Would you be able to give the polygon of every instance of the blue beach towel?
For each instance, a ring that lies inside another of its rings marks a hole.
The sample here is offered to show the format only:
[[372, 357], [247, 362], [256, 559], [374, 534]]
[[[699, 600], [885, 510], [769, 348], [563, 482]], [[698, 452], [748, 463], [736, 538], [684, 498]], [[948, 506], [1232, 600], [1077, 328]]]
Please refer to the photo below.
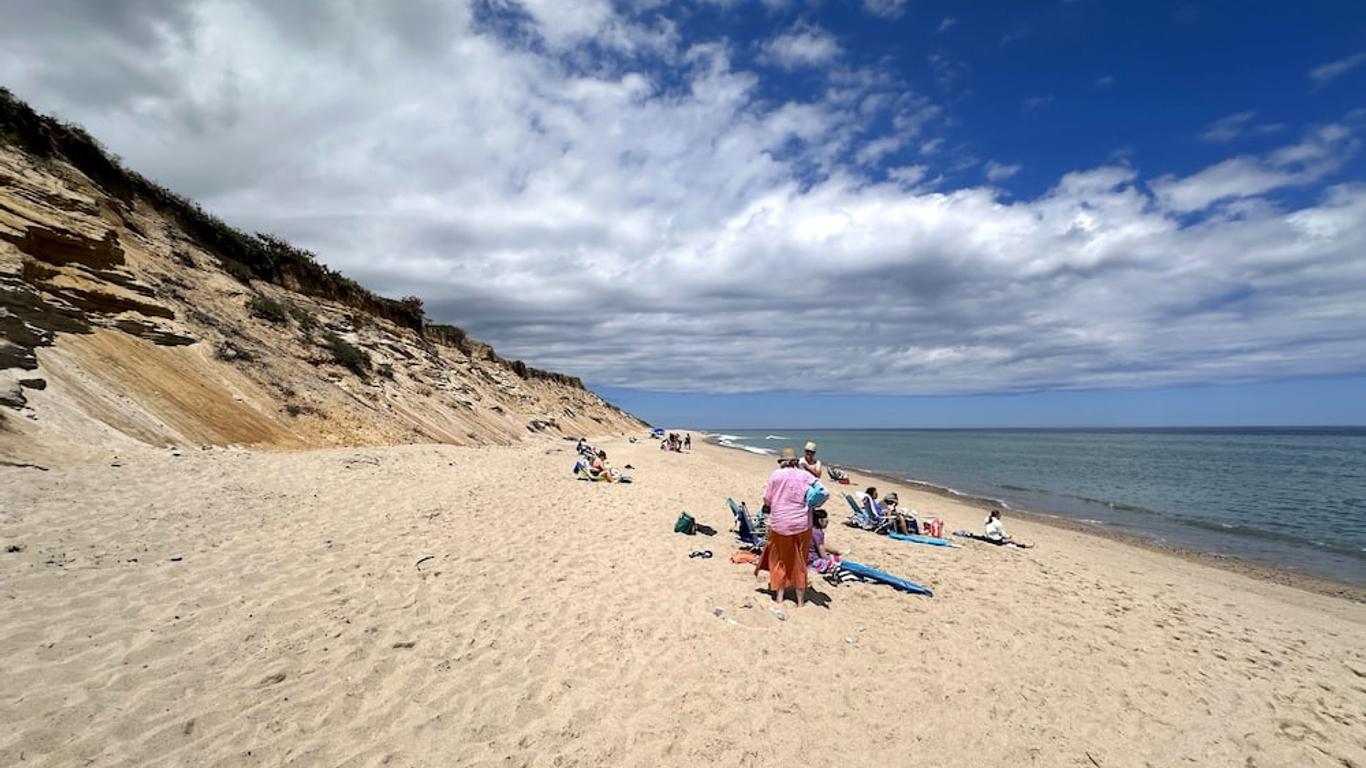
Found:
[[925, 536], [908, 534], [901, 534], [893, 531], [888, 533], [889, 538], [902, 541], [942, 547], [961, 548], [961, 546], [949, 540], [945, 539]]
[[902, 579], [871, 567], [847, 560], [842, 560], [840, 566], [841, 575], [846, 574], [862, 580], [872, 581], [889, 585], [898, 590], [929, 597], [933, 597], [932, 590], [922, 585]]

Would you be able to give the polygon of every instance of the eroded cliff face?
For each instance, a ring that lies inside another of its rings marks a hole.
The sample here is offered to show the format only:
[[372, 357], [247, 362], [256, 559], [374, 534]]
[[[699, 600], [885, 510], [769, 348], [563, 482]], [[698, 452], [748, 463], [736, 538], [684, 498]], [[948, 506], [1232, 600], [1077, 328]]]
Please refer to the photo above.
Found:
[[350, 306], [224, 271], [221, 259], [190, 236], [173, 217], [141, 195], [112, 196], [62, 159], [36, 158], [14, 146], [0, 145], [0, 460], [12, 462], [101, 455], [140, 446], [236, 445], [269, 448], [432, 442], [470, 445], [512, 442], [534, 434], [563, 435], [615, 433], [639, 429], [643, 424], [564, 377], [552, 378], [499, 359], [488, 346], [446, 334], [417, 331]]

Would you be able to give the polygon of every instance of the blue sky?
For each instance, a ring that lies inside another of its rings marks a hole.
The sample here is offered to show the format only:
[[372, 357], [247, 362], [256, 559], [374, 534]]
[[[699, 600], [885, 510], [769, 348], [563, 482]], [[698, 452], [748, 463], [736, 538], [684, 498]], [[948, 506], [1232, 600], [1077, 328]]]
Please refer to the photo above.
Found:
[[709, 425], [816, 426], [803, 415], [821, 409], [871, 423], [955, 425], [1013, 424], [1362, 423], [1355, 396], [1366, 376], [1366, 167], [1366, 7], [1360, 3], [1104, 2], [1097, 0], [950, 3], [927, 0], [434, 0], [418, 4], [175, 0], [20, 2], [0, 30], [2, 83], [39, 109], [82, 124], [131, 165], [243, 228], [280, 234], [381, 293], [421, 296], [434, 320], [459, 324], [509, 357], [576, 375], [647, 419]]
[[1226, 386], [1216, 385], [1128, 390], [1051, 391], [1013, 394], [943, 396], [879, 396], [772, 392], [738, 395], [714, 395], [605, 388], [600, 392], [610, 400], [656, 425], [703, 430], [800, 428], [848, 429], [865, 428], [957, 428], [1243, 426], [1366, 426], [1366, 376], [1326, 380], [1297, 380]]

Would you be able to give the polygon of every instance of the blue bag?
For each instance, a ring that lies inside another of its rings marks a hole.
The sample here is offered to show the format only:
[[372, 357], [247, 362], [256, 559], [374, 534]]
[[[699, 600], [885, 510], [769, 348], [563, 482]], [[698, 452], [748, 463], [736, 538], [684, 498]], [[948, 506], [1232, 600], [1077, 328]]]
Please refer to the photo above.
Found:
[[818, 479], [807, 490], [805, 496], [805, 503], [808, 508], [817, 508], [824, 504], [829, 498], [829, 492]]

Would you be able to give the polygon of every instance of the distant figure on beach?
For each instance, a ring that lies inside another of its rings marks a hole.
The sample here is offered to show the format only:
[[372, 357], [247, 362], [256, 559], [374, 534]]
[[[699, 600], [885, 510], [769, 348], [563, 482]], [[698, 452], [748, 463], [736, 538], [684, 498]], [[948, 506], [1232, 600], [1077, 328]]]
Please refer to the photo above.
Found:
[[842, 551], [826, 545], [825, 535], [829, 517], [824, 509], [813, 510], [812, 519], [811, 543], [807, 556], [807, 564], [809, 568], [823, 574], [839, 566]]
[[1032, 545], [1012, 539], [1006, 532], [1000, 519], [1000, 511], [993, 508], [985, 522], [985, 538], [999, 545], [1012, 545], [1022, 548], [1030, 548]]
[[783, 448], [778, 459], [779, 467], [769, 477], [763, 495], [763, 504], [768, 510], [768, 527], [766, 544], [755, 570], [756, 578], [760, 571], [769, 571], [769, 586], [775, 595], [772, 610], [779, 619], [787, 618], [781, 609], [787, 587], [794, 589], [797, 608], [805, 604], [807, 584], [807, 554], [811, 540], [811, 515], [806, 505], [806, 492], [815, 481], [809, 472], [797, 467], [797, 458], [793, 448]]
[[684, 440], [684, 449], [690, 451], [691, 449], [691, 437], [690, 433], [686, 433]]
[[804, 447], [804, 452], [802, 457], [798, 462], [799, 467], [811, 473], [815, 478], [819, 479], [823, 470], [823, 465], [816, 457], [817, 444], [813, 442], [807, 442]]
[[898, 495], [894, 492], [887, 494], [884, 498], [884, 513], [892, 522], [898, 533], [904, 534], [919, 534], [919, 523], [912, 513], [902, 511], [898, 508], [899, 500]]
[[605, 451], [599, 449], [590, 466], [590, 472], [594, 477], [598, 477], [607, 472], [610, 472], [610, 467], [606, 464], [607, 456]]

